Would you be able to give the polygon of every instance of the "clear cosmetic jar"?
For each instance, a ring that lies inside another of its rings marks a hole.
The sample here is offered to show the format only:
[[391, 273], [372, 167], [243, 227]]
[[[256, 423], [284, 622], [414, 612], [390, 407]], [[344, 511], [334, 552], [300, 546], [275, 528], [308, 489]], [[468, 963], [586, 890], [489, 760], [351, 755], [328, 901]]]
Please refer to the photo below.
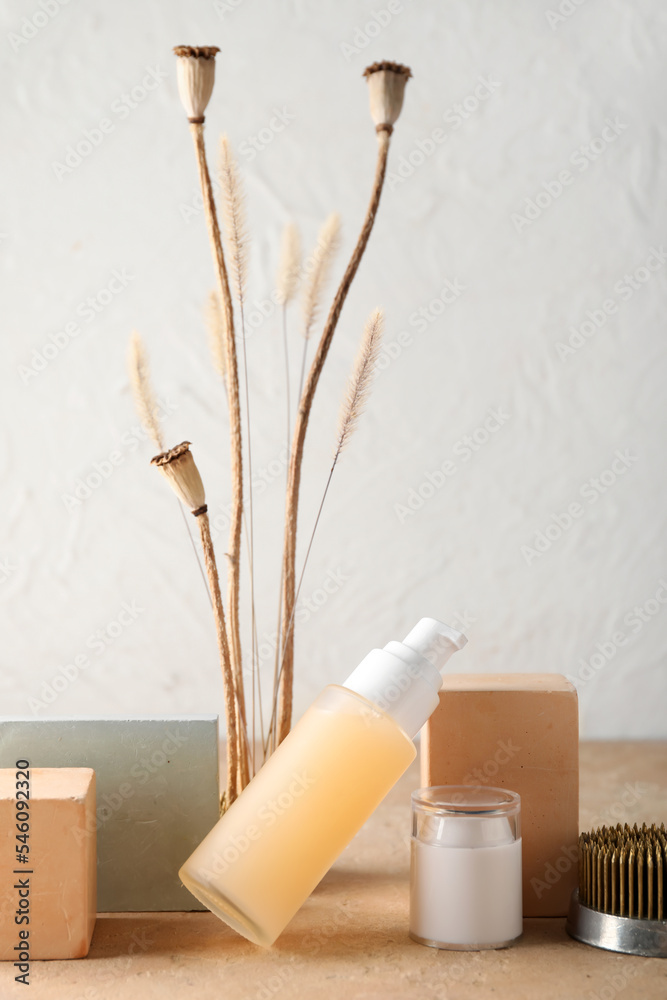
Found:
[[522, 870], [520, 816], [520, 796], [514, 792], [498, 788], [479, 786], [435, 786], [416, 790], [412, 796], [410, 938], [424, 945], [450, 950], [481, 950], [508, 947], [522, 935]]

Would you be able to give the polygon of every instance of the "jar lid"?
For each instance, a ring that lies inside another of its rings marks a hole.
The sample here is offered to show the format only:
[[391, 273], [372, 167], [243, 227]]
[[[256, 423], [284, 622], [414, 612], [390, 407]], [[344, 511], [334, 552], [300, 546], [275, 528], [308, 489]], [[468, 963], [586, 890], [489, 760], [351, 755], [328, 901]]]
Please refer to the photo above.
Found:
[[505, 789], [479, 785], [451, 785], [447, 786], [433, 786], [418, 789], [412, 793], [413, 809], [419, 809], [427, 812], [457, 815], [463, 814], [480, 815], [514, 815], [520, 812], [520, 797], [518, 793]]

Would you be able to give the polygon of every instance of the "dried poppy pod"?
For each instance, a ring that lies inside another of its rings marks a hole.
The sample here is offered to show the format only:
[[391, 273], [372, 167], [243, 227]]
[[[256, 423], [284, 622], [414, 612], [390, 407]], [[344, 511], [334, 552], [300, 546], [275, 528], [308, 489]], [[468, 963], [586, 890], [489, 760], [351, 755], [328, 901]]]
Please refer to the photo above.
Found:
[[215, 78], [215, 56], [220, 50], [215, 46], [207, 46], [203, 47], [180, 45], [173, 50], [177, 57], [177, 83], [180, 97], [190, 122], [194, 124], [204, 123], [204, 114], [213, 90]]
[[196, 516], [206, 512], [206, 505], [204, 485], [192, 454], [189, 449], [191, 443], [186, 441], [173, 448], [154, 457], [151, 461], [165, 477], [178, 497], [191, 511]]
[[398, 118], [402, 108], [406, 83], [412, 75], [410, 68], [401, 64], [385, 61], [372, 64], [366, 68], [363, 75], [368, 79], [371, 116], [378, 132], [383, 131], [392, 132], [394, 124]]

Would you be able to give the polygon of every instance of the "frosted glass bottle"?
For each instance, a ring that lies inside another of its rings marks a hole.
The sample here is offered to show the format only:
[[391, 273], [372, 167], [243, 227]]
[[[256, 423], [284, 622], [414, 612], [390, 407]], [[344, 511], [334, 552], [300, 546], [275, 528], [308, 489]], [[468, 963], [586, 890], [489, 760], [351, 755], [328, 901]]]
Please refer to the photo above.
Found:
[[422, 619], [403, 643], [393, 642], [370, 653], [342, 686], [327, 686], [285, 739], [180, 870], [179, 875], [186, 887], [217, 916], [253, 942], [267, 947], [273, 943], [340, 854], [417, 755], [412, 739], [437, 705], [442, 668], [450, 655], [466, 643], [465, 636], [433, 619]]

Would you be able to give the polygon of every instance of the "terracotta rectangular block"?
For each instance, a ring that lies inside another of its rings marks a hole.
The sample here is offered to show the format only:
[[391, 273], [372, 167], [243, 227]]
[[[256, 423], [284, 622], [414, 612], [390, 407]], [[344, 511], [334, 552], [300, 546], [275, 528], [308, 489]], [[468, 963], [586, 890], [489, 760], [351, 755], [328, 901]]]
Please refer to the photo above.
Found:
[[578, 806], [579, 792], [578, 735], [578, 703], [576, 689], [564, 676], [556, 674], [482, 674], [478, 675], [451, 675], [445, 678], [438, 707], [422, 732], [421, 759], [421, 785], [480, 784], [505, 788], [520, 793], [522, 809], [523, 867], [523, 916], [565, 916], [571, 894], [577, 883]]
[[[27, 810], [29, 830], [25, 832], [25, 820], [17, 821], [17, 768], [0, 769], [0, 959], [17, 961], [19, 945], [31, 959], [70, 959], [87, 956], [96, 918], [95, 772], [87, 768], [29, 768], [29, 802]], [[19, 861], [19, 855], [27, 857], [27, 864]]]

